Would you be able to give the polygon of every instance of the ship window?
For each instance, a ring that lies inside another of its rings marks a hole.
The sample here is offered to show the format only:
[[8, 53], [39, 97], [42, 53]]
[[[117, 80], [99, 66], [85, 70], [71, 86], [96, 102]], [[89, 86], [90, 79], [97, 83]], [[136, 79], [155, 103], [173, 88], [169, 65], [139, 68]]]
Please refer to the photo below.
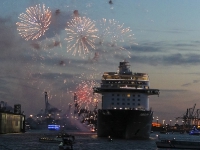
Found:
[[127, 94], [127, 97], [130, 97], [130, 94]]

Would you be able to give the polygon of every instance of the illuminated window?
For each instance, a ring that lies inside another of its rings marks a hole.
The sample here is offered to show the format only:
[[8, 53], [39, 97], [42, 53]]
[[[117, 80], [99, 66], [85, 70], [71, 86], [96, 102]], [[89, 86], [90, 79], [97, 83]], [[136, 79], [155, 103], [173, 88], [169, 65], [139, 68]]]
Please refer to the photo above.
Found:
[[130, 97], [130, 94], [128, 92], [127, 97]]

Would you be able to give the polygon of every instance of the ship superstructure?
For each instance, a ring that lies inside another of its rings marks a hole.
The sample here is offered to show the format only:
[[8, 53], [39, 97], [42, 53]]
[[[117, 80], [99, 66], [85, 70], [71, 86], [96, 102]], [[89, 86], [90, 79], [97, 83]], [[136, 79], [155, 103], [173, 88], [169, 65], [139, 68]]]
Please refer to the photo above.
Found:
[[153, 113], [149, 108], [149, 95], [159, 95], [159, 89], [150, 89], [150, 86], [148, 74], [144, 73], [132, 73], [129, 63], [126, 61], [122, 61], [124, 62], [120, 62], [118, 72], [104, 72], [101, 81], [101, 87], [94, 87], [94, 93], [100, 93], [102, 96], [102, 109], [98, 110], [97, 131], [98, 136], [113, 136], [127, 138], [136, 138], [134, 137], [148, 138], [151, 130], [152, 117]]

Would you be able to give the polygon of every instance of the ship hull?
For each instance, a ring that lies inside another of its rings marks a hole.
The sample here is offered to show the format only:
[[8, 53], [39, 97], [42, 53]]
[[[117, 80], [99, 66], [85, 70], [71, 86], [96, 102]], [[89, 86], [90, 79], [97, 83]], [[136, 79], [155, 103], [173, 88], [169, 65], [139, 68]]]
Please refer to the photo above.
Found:
[[109, 109], [107, 110], [98, 110], [97, 130], [97, 135], [100, 137], [107, 137], [109, 136], [118, 138], [131, 139], [148, 139], [150, 135], [151, 131], [153, 113], [152, 111], [132, 110]]

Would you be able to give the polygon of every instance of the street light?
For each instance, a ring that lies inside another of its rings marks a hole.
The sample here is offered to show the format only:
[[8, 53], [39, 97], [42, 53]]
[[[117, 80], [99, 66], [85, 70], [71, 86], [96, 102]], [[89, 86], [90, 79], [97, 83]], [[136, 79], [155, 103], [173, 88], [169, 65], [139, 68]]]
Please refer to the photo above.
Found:
[[157, 120], [157, 127], [158, 125], [158, 119], [159, 121], [158, 116], [156, 120]]

